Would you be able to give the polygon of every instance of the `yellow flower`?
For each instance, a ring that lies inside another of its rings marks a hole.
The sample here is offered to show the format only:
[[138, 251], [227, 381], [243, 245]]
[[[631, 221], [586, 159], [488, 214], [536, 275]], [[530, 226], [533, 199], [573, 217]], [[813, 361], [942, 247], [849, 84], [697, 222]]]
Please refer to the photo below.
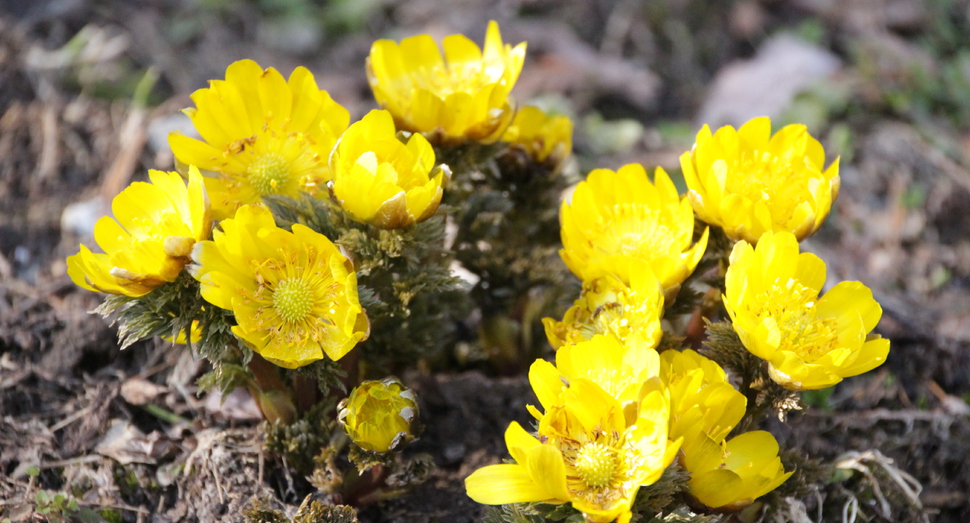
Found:
[[670, 401], [670, 438], [683, 437], [681, 463], [691, 474], [688, 493], [712, 509], [728, 512], [739, 510], [750, 504], [754, 499], [774, 489], [792, 474], [785, 472], [778, 456], [778, 444], [770, 433], [762, 431], [749, 432], [724, 442], [725, 438], [743, 417], [746, 405], [746, 398], [731, 385], [724, 370], [714, 362], [690, 349], [684, 351], [668, 350], [660, 355], [660, 374]]
[[593, 278], [584, 282], [581, 296], [567, 312], [560, 323], [549, 317], [542, 320], [551, 345], [556, 348], [590, 339], [597, 334], [611, 334], [621, 341], [632, 340], [652, 348], [659, 344], [662, 334], [660, 319], [663, 313], [664, 298], [661, 287], [646, 261], [632, 260], [636, 268], [630, 272], [630, 285], [626, 284], [613, 275], [603, 271], [597, 272], [594, 268], [590, 272]]
[[178, 161], [218, 173], [218, 177], [207, 177], [205, 181], [212, 201], [215, 218], [219, 220], [231, 217], [237, 208], [243, 204], [260, 202], [263, 195], [279, 194], [294, 197], [303, 192], [315, 195], [331, 177], [327, 161], [336, 139], [349, 125], [349, 112], [332, 100], [327, 92], [318, 88], [312, 74], [304, 67], [296, 68], [287, 80], [273, 68], [264, 70], [253, 60], [243, 60], [231, 64], [226, 71], [226, 80], [210, 80], [210, 87], [198, 90], [191, 96], [197, 107], [184, 110], [204, 140], [199, 141], [176, 132], [169, 135], [169, 144]]
[[[542, 359], [536, 360], [530, 368], [529, 375], [530, 382], [541, 405], [547, 411], [562, 402], [562, 396], [568, 384], [579, 378], [590, 380], [625, 406], [639, 402], [645, 389], [659, 389], [660, 357], [652, 347], [644, 345], [625, 343], [610, 335], [596, 335], [592, 339], [561, 347], [556, 353], [556, 366]], [[542, 414], [530, 404], [529, 409], [537, 419], [542, 419]]]
[[89, 290], [134, 297], [143, 296], [162, 284], [175, 280], [189, 259], [189, 255], [194, 243], [208, 238], [211, 228], [210, 208], [200, 172], [194, 167], [190, 167], [188, 186], [177, 172], [148, 171], [151, 183], [134, 182], [113, 199], [112, 208], [115, 219], [103, 217], [97, 222], [94, 231], [95, 240], [105, 253], [94, 253], [81, 244], [80, 253], [67, 258], [68, 274], [77, 285]]
[[373, 110], [346, 131], [335, 148], [330, 160], [334, 177], [333, 194], [343, 208], [359, 221], [386, 229], [404, 228], [431, 217], [439, 206], [443, 193], [442, 184], [450, 178], [450, 172], [445, 164], [434, 170], [435, 154], [429, 142], [421, 134], [412, 134], [406, 145], [397, 139], [393, 119], [387, 111]]
[[667, 444], [667, 403], [659, 389], [646, 394], [640, 403], [636, 416], [628, 420], [620, 402], [592, 381], [582, 378], [573, 379], [562, 395], [560, 403], [551, 407], [540, 421], [537, 438], [529, 434], [517, 423], [513, 422], [506, 432], [506, 445], [516, 463], [486, 466], [470, 475], [465, 482], [468, 495], [481, 504], [496, 504], [541, 501], [549, 503], [570, 503], [592, 523], [629, 522], [632, 516], [631, 506], [639, 488], [654, 483], [674, 458], [679, 444]]
[[571, 153], [572, 143], [573, 123], [566, 115], [548, 116], [541, 109], [531, 106], [526, 106], [519, 109], [512, 123], [503, 135], [502, 140], [523, 148], [532, 158], [541, 163], [547, 160], [558, 166]]
[[418, 408], [417, 399], [412, 391], [408, 389], [396, 378], [390, 377], [380, 381], [365, 381], [352, 391], [349, 397], [341, 401], [338, 407], [338, 419], [351, 439], [360, 447], [369, 451], [381, 453], [399, 449], [415, 437], [412, 431], [418, 416]]
[[773, 380], [792, 390], [819, 389], [829, 387], [844, 378], [867, 372], [884, 362], [889, 350], [889, 340], [870, 335], [883, 313], [869, 289], [859, 282], [840, 282], [819, 298], [826, 276], [825, 263], [812, 253], [800, 253], [796, 237], [788, 232], [775, 233], [765, 232], [755, 248], [744, 241], [738, 242], [732, 252], [726, 278], [726, 293], [723, 300], [737, 333], [749, 351], [768, 362], [770, 375]]
[[786, 481], [794, 472], [785, 472], [778, 454], [779, 446], [774, 437], [766, 431], [752, 431], [733, 438], [725, 443], [705, 435], [691, 441], [685, 440], [683, 466], [692, 473], [688, 485], [690, 495], [708, 507], [723, 512], [736, 512], [749, 505], [757, 498], [773, 490]]
[[585, 182], [578, 183], [570, 203], [564, 202], [561, 209], [562, 239], [564, 248], [560, 253], [567, 266], [581, 279], [587, 280], [590, 268], [602, 263], [626, 283], [630, 283], [630, 257], [649, 262], [655, 275], [668, 294], [675, 294], [680, 285], [693, 271], [705, 251], [708, 237], [706, 229], [699, 241], [691, 247], [694, 228], [694, 214], [689, 202], [681, 198], [666, 172], [661, 167], [655, 170], [655, 184], [651, 184], [643, 167], [637, 164], [629, 164], [615, 172], [605, 169], [592, 170]]
[[392, 113], [398, 126], [404, 130], [426, 133], [435, 141], [458, 142], [469, 140], [490, 143], [497, 141], [512, 120], [515, 110], [509, 96], [524, 63], [526, 43], [515, 46], [503, 45], [497, 22], [489, 23], [483, 52], [477, 45], [463, 35], [453, 35], [443, 38], [444, 59], [433, 37], [425, 34], [404, 39], [400, 44], [389, 40], [379, 40], [373, 44], [367, 63], [367, 74], [377, 102]]
[[233, 311], [237, 324], [232, 331], [266, 359], [282, 367], [295, 368], [320, 359], [325, 355], [336, 361], [369, 335], [368, 320], [358, 301], [356, 276], [351, 262], [324, 236], [300, 224], [293, 225], [292, 233], [277, 227], [269, 210], [261, 204], [250, 204], [239, 208], [234, 218], [222, 221], [212, 240], [198, 243], [193, 250], [193, 276], [201, 282], [201, 294], [210, 304]]
[[725, 372], [718, 364], [692, 350], [668, 350], [660, 354], [660, 377], [667, 389], [671, 406], [670, 438], [685, 437], [685, 444], [683, 450], [687, 452], [687, 443], [703, 434], [718, 442], [722, 441], [744, 416], [747, 399], [731, 385]]
[[752, 119], [737, 130], [730, 126], [721, 127], [713, 136], [706, 124], [697, 135], [693, 150], [682, 155], [680, 160], [689, 191], [688, 196], [699, 218], [707, 223], [722, 227], [729, 237], [755, 244], [766, 231], [785, 231], [793, 233], [800, 240], [812, 234], [821, 226], [838, 194], [840, 184], [838, 159], [823, 171], [825, 156], [821, 144], [808, 134], [805, 125], [788, 125], [772, 136], [770, 120], [766, 117]]

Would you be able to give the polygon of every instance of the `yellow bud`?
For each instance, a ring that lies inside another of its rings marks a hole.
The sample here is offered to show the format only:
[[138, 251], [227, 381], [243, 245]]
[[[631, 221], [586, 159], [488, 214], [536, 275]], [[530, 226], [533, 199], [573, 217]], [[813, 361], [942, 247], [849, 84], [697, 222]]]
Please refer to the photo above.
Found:
[[353, 390], [348, 398], [344, 399], [338, 407], [338, 419], [351, 439], [360, 447], [369, 451], [382, 453], [398, 449], [415, 438], [413, 431], [418, 417], [418, 406], [415, 394], [393, 376], [380, 381], [366, 381]]

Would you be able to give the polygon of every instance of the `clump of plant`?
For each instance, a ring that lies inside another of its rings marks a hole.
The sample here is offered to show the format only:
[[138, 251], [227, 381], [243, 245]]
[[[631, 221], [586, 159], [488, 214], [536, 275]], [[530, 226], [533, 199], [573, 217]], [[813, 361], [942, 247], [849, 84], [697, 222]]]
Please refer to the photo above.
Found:
[[[571, 150], [571, 121], [516, 104], [509, 94], [524, 64], [525, 44], [505, 45], [493, 21], [482, 49], [461, 34], [444, 38], [444, 56], [430, 35], [373, 43], [366, 70], [380, 108], [356, 121], [301, 67], [286, 78], [247, 59], [228, 66], [225, 78], [193, 93], [194, 108], [185, 109], [203, 139], [171, 134], [177, 172], [150, 171], [150, 183], [135, 182], [113, 200], [114, 216], [98, 222], [94, 235], [104, 254], [86, 249], [68, 259], [69, 274], [79, 286], [110, 295], [98, 311], [118, 322], [123, 346], [159, 334], [187, 344], [214, 367], [200, 382], [225, 392], [241, 385], [251, 392], [266, 419], [267, 447], [307, 478], [327, 503], [360, 505], [403, 494], [430, 476], [431, 458], [400, 451], [420, 434], [418, 398], [391, 374], [410, 367], [445, 365], [459, 346], [471, 344], [501, 372], [516, 372], [550, 343], [556, 362], [536, 359], [527, 372], [541, 405], [528, 407], [537, 422], [528, 429], [512, 422], [505, 435], [512, 461], [476, 470], [466, 481], [469, 496], [484, 504], [506, 506], [488, 516], [494, 521], [708, 521], [730, 513], [750, 522], [779, 507], [755, 501], [787, 483], [808, 486], [829, 479], [824, 469], [786, 467], [775, 436], [759, 428], [766, 417], [798, 408], [800, 391], [820, 390], [883, 363], [890, 343], [872, 333], [882, 311], [861, 282], [841, 282], [822, 295], [826, 264], [798, 244], [820, 228], [839, 192], [838, 159], [826, 168], [823, 147], [799, 124], [772, 133], [768, 118], [697, 134], [695, 147], [681, 158], [689, 193], [682, 197], [662, 168], [651, 178], [641, 165], [594, 170], [557, 209], [565, 182], [560, 172]], [[574, 287], [567, 270], [581, 282], [581, 294], [563, 314], [556, 304]], [[312, 505], [318, 517], [345, 520], [350, 512]], [[252, 518], [275, 519], [275, 514], [254, 509]]]

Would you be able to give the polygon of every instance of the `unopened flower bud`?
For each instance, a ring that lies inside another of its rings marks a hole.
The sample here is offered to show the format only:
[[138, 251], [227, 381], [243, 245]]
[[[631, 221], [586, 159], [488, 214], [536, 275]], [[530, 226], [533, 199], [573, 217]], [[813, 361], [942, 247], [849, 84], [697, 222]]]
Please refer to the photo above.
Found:
[[393, 376], [380, 381], [366, 381], [353, 390], [348, 398], [342, 400], [338, 408], [338, 420], [343, 426], [346, 432], [355, 443], [365, 450], [382, 453], [398, 449], [415, 438], [413, 431], [418, 415], [418, 406], [415, 394]]

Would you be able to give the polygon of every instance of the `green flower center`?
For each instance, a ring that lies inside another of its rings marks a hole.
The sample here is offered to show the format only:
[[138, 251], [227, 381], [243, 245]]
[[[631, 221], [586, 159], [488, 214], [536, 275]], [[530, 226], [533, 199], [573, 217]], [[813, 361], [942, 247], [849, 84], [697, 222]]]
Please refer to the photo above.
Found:
[[278, 194], [284, 190], [290, 179], [290, 171], [288, 162], [278, 153], [267, 153], [257, 157], [248, 167], [247, 174], [250, 185], [261, 195], [270, 194]]
[[313, 293], [311, 287], [301, 279], [286, 279], [278, 282], [273, 293], [273, 306], [277, 313], [284, 321], [292, 323], [300, 321], [307, 317], [313, 307]]
[[616, 462], [613, 450], [607, 446], [600, 443], [592, 442], [584, 444], [577, 453], [574, 465], [582, 481], [591, 488], [601, 488], [610, 484], [616, 471]]

